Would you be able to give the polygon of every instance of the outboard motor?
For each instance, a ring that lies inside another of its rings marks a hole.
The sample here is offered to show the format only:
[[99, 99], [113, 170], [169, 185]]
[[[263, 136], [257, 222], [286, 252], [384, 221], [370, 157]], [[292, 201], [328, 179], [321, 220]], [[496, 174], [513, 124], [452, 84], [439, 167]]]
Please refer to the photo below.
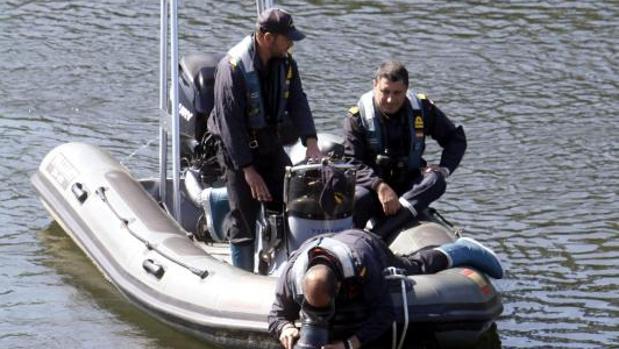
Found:
[[222, 56], [220, 55], [189, 55], [181, 58], [179, 66], [179, 113], [181, 117], [180, 124], [180, 130], [183, 136], [192, 138], [198, 142], [206, 131], [206, 122], [214, 104], [214, 83], [217, 65]]
[[207, 121], [214, 104], [214, 84], [217, 65], [223, 55], [189, 55], [181, 58], [179, 66], [179, 105], [182, 167], [192, 167], [198, 169], [204, 178], [201, 178], [206, 185], [216, 180], [221, 173], [216, 160], [216, 151], [213, 137], [207, 131]]
[[262, 231], [257, 246], [261, 272], [273, 275], [278, 273], [280, 267], [284, 265], [289, 255], [308, 239], [318, 234], [341, 231], [352, 227], [352, 216], [354, 204], [355, 184], [355, 170], [353, 166], [345, 163], [333, 163], [326, 159], [319, 163], [313, 163], [291, 167], [287, 167], [284, 184], [284, 199], [285, 209], [283, 221], [286, 227], [274, 233], [273, 229]]

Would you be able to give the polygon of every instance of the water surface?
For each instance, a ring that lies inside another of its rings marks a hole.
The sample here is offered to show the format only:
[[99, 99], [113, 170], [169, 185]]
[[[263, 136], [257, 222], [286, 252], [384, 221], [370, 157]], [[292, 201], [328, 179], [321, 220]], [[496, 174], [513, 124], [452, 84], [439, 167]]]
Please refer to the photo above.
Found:
[[[498, 337], [503, 348], [619, 348], [619, 277], [616, 269], [619, 264], [619, 58], [619, 2], [611, 1], [486, 2], [482, 1], [313, 1], [283, 2], [309, 37], [294, 48], [318, 128], [338, 133], [347, 109], [371, 86], [371, 74], [381, 59], [398, 58], [410, 69], [413, 87], [428, 96], [457, 123], [463, 125], [470, 143], [463, 163], [449, 180], [448, 193], [435, 205], [472, 235], [495, 249], [508, 268], [507, 278], [494, 283], [504, 296], [505, 311], [496, 324]], [[5, 0], [0, 6], [0, 241], [0, 347], [13, 348], [47, 347], [54, 348], [101, 347], [145, 348], [204, 347], [200, 342], [152, 319], [123, 299], [43, 210], [28, 181], [43, 156], [55, 146], [68, 141], [91, 142], [109, 151], [139, 177], [156, 175], [158, 112], [158, 1], [110, 0], [97, 1]], [[214, 2], [182, 0], [180, 54], [222, 52], [252, 30], [256, 11], [252, 1]], [[432, 143], [426, 157], [437, 162], [441, 150]]]

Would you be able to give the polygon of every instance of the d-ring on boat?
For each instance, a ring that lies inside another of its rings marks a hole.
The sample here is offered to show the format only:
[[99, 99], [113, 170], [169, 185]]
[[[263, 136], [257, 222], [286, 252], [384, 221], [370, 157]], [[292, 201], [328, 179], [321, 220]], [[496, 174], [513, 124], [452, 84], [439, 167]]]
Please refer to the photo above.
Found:
[[[187, 56], [178, 63], [177, 16], [177, 0], [161, 0], [161, 83], [160, 106], [164, 113], [160, 123], [160, 178], [137, 180], [116, 160], [105, 151], [93, 145], [78, 143], [63, 144], [48, 152], [31, 181], [45, 208], [117, 289], [133, 303], [168, 324], [203, 338], [211, 344], [232, 348], [278, 348], [279, 343], [267, 335], [267, 315], [273, 302], [276, 277], [289, 254], [306, 239], [318, 233], [341, 230], [350, 226], [354, 199], [354, 169], [336, 158], [342, 146], [337, 137], [325, 134], [319, 135], [321, 150], [331, 153], [333, 159], [314, 164], [301, 164], [303, 146], [296, 144], [290, 151], [295, 166], [288, 168], [285, 183], [285, 206], [282, 212], [264, 212], [258, 225], [256, 249], [256, 271], [252, 273], [235, 268], [229, 262], [229, 254], [221, 223], [228, 209], [225, 189], [217, 180], [207, 133], [201, 130], [212, 104], [212, 80], [217, 59], [212, 56]], [[406, 344], [417, 334], [432, 331], [448, 345], [451, 338], [456, 346], [475, 341], [502, 312], [502, 302], [492, 283], [482, 274], [470, 268], [454, 268], [431, 275], [391, 276], [392, 292], [385, 297], [393, 297], [399, 317], [392, 333], [386, 334], [384, 347]], [[408, 253], [455, 240], [459, 232], [433, 210], [428, 210], [421, 219], [393, 237], [390, 246], [396, 253]], [[345, 185], [339, 189], [345, 199], [328, 209], [321, 205], [319, 197], [326, 184], [321, 175], [326, 165], [346, 177]], [[168, 139], [172, 142], [172, 177], [168, 179]], [[342, 319], [340, 326], [355, 326], [354, 320]], [[272, 5], [257, 1], [258, 11]], [[169, 80], [166, 70], [169, 57], [171, 70]], [[170, 53], [166, 52], [170, 33]], [[179, 108], [186, 114], [179, 118]]]

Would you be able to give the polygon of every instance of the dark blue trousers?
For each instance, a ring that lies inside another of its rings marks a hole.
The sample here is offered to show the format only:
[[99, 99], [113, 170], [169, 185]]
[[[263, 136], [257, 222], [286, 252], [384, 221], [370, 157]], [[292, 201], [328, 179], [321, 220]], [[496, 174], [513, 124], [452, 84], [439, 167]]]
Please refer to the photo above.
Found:
[[[412, 178], [408, 185], [392, 185], [388, 183], [400, 197], [408, 201], [418, 214], [428, 207], [434, 201], [441, 197], [446, 189], [446, 179], [438, 172], [432, 171]], [[355, 193], [355, 206], [353, 219], [355, 227], [363, 229], [370, 218], [374, 218], [378, 224], [386, 219], [386, 218], [376, 192], [360, 186], [356, 186]], [[408, 209], [403, 207], [401, 209]]]

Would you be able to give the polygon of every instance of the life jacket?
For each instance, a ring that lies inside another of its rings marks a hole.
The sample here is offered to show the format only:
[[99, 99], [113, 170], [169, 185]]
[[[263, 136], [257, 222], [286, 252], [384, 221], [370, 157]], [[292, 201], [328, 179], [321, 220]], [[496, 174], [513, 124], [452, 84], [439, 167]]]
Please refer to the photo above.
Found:
[[[268, 126], [265, 114], [265, 107], [263, 101], [260, 80], [254, 66], [254, 60], [256, 53], [254, 35], [249, 35], [228, 51], [229, 61], [231, 65], [235, 68], [241, 69], [247, 89], [247, 104], [246, 113], [248, 120], [248, 125], [250, 129], [262, 129]], [[281, 86], [277, 113], [273, 116], [277, 124], [281, 123], [287, 115], [286, 106], [289, 94], [290, 83], [292, 79], [292, 71], [291, 56], [287, 55], [284, 63], [277, 72], [276, 79], [280, 81]]]
[[[407, 120], [410, 136], [410, 142], [407, 160], [407, 165], [410, 170], [415, 170], [420, 168], [422, 163], [422, 156], [425, 149], [425, 136], [424, 127], [427, 123], [428, 117], [421, 105], [421, 100], [426, 99], [425, 94], [414, 94], [410, 89], [407, 93], [407, 98], [410, 103], [411, 107]], [[376, 154], [382, 154], [385, 150], [385, 137], [382, 126], [374, 106], [374, 92], [372, 90], [362, 95], [358, 102], [357, 107], [361, 117], [361, 121], [366, 130], [367, 142]]]
[[309, 251], [315, 248], [319, 247], [326, 250], [339, 261], [341, 275], [343, 278], [342, 282], [348, 279], [353, 279], [362, 276], [365, 272], [364, 268], [356, 254], [350, 248], [347, 244], [338, 240], [331, 238], [329, 235], [325, 236], [323, 235], [319, 237], [309, 241], [303, 245], [295, 262], [290, 271], [292, 277], [288, 279], [289, 285], [293, 295], [300, 305], [303, 300], [303, 279], [309, 264]]

